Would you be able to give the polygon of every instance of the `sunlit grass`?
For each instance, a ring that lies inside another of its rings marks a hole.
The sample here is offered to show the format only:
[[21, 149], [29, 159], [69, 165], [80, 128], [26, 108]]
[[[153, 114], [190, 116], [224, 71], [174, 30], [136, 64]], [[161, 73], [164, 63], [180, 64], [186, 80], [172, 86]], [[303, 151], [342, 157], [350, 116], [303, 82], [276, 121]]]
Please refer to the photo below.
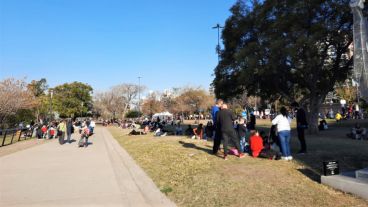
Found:
[[[303, 156], [294, 156], [297, 160], [292, 162], [276, 161], [247, 157], [243, 159], [239, 159], [233, 156], [226, 161], [209, 153], [212, 147], [212, 142], [208, 142], [172, 136], [156, 138], [151, 135], [139, 136], [127, 136], [128, 131], [117, 128], [109, 128], [113, 135], [147, 173], [161, 190], [179, 206], [367, 206], [368, 202], [331, 189], [311, 179], [315, 174], [320, 172], [321, 162], [326, 158], [343, 159], [342, 169], [352, 169], [368, 164], [368, 141], [359, 142], [342, 137], [330, 137], [326, 135], [314, 136], [307, 136], [307, 141], [310, 148], [310, 153]], [[296, 137], [293, 137], [293, 151], [297, 151], [298, 145]], [[358, 151], [360, 151], [353, 160], [348, 157]]]

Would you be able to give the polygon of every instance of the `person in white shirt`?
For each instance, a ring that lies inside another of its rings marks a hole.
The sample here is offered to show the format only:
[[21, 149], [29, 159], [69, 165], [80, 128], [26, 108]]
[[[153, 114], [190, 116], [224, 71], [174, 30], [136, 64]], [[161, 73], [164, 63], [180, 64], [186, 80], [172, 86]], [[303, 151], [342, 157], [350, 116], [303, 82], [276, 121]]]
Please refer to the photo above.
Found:
[[290, 135], [291, 128], [290, 126], [291, 120], [288, 116], [287, 109], [283, 106], [280, 110], [280, 114], [275, 117], [272, 121], [272, 125], [277, 125], [278, 136], [280, 141], [281, 147], [282, 155], [281, 159], [286, 160], [291, 160], [293, 159], [291, 155], [290, 146], [291, 133]]

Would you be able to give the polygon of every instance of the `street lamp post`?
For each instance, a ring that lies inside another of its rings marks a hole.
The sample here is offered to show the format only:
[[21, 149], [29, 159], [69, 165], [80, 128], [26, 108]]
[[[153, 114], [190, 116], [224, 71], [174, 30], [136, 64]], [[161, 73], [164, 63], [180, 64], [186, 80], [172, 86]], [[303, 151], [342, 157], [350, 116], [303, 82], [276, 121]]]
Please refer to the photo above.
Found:
[[218, 54], [218, 63], [220, 60], [220, 48], [221, 50], [220, 45], [220, 29], [224, 28], [221, 26], [219, 25], [221, 24], [217, 24], [217, 25], [211, 28], [219, 30], [218, 31], [218, 43], [216, 49], [216, 50]]

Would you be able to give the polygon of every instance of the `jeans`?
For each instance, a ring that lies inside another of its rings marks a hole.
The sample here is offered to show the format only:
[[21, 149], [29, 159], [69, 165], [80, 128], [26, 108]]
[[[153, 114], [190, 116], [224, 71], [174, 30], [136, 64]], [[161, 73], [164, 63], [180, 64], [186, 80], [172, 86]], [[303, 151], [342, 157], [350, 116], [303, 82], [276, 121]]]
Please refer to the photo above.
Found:
[[281, 146], [282, 154], [283, 157], [286, 157], [291, 156], [290, 145], [290, 138], [291, 140], [290, 130], [284, 130], [286, 131], [282, 131], [278, 132], [278, 134]]
[[240, 144], [241, 152], [244, 153], [245, 146], [246, 140], [245, 142], [245, 137], [240, 137]]

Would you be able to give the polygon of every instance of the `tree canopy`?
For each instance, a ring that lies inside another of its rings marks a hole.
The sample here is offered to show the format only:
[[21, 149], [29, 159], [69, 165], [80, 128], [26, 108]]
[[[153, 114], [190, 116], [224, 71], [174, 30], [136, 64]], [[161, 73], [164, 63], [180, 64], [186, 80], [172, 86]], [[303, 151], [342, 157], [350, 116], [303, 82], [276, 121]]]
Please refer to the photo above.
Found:
[[90, 110], [92, 106], [92, 93], [93, 89], [90, 85], [79, 82], [75, 82], [71, 83], [67, 83], [57, 86], [53, 90], [53, 99], [52, 97], [53, 105], [53, 110], [58, 112], [61, 117], [71, 117], [82, 116]]
[[317, 130], [317, 118], [319, 107], [324, 100], [328, 92], [332, 90], [337, 82], [344, 82], [352, 68], [353, 59], [349, 52], [349, 47], [352, 42], [352, 17], [349, 6], [349, 0], [303, 1], [279, 0], [266, 0], [249, 2], [239, 1], [231, 8], [232, 15], [227, 19], [222, 35], [225, 48], [221, 52], [221, 60], [215, 70], [215, 78], [213, 82], [216, 96], [227, 99], [240, 95], [246, 91], [248, 95], [257, 95], [269, 100], [283, 100], [287, 102], [298, 101], [308, 109], [310, 121], [313, 130]]

